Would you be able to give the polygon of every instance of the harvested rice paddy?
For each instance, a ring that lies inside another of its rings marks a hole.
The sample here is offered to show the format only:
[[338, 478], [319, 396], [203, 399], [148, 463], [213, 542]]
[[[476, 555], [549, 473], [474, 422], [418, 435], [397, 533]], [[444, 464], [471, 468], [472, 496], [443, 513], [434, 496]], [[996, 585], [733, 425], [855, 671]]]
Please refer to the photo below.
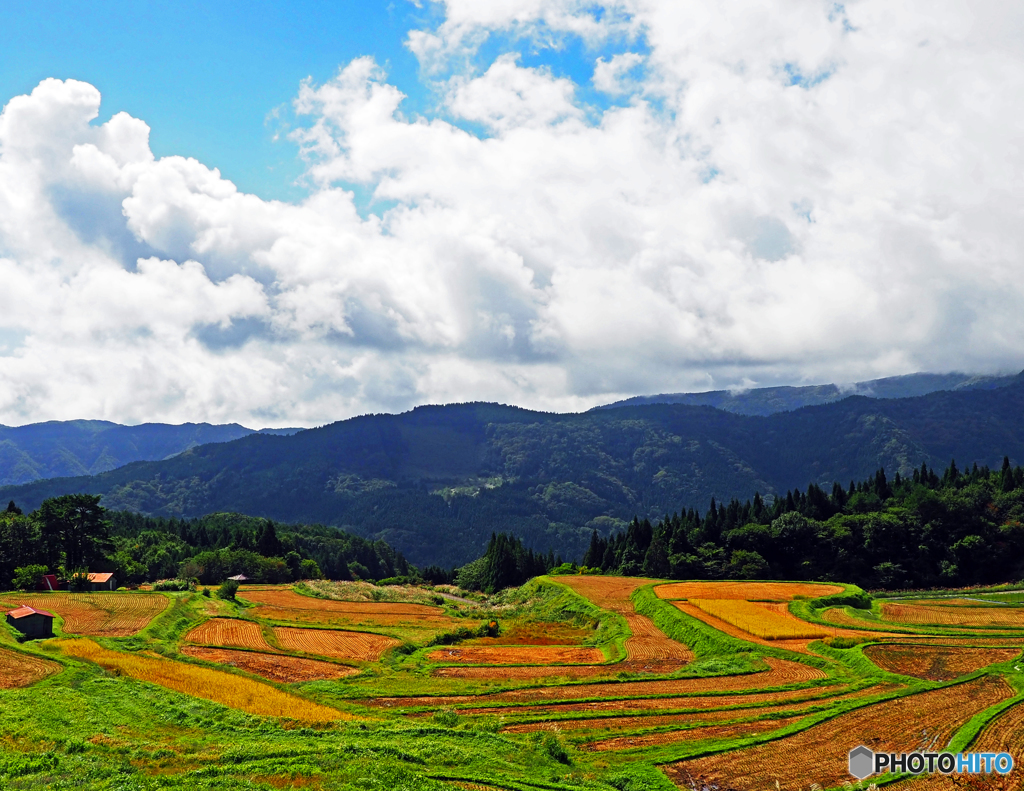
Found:
[[735, 599], [751, 601], [787, 601], [800, 597], [810, 599], [839, 594], [844, 590], [843, 586], [823, 584], [779, 582], [741, 582], [693, 581], [672, 583], [656, 586], [655, 592], [659, 598], [671, 600], [696, 599]]
[[259, 651], [271, 652], [276, 651], [266, 640], [261, 626], [255, 622], [232, 618], [212, 618], [184, 635], [186, 641], [202, 645], [253, 649]]
[[357, 674], [359, 670], [347, 666], [316, 660], [277, 654], [215, 648], [204, 646], [185, 646], [180, 650], [183, 654], [212, 663], [234, 667], [275, 682], [288, 683], [318, 680], [333, 680]]
[[904, 604], [886, 602], [881, 605], [882, 617], [889, 622], [900, 624], [950, 626], [959, 627], [999, 627], [1024, 628], [1024, 608], [1004, 606], [1000, 607], [981, 606], [977, 607], [954, 607], [938, 605]]
[[600, 649], [563, 646], [468, 646], [443, 648], [430, 653], [427, 657], [429, 661], [446, 663], [532, 665], [568, 665], [604, 662], [604, 656]]
[[169, 599], [161, 593], [119, 592], [85, 593], [55, 592], [51, 593], [29, 593], [3, 594], [3, 603], [9, 603], [13, 606], [26, 605], [50, 611], [63, 618], [63, 633], [68, 634], [104, 637], [119, 637], [135, 635], [168, 607]]
[[370, 662], [379, 660], [387, 650], [400, 645], [400, 641], [393, 638], [375, 634], [335, 630], [305, 628], [275, 627], [274, 633], [279, 645], [288, 650], [323, 656], [349, 660]]
[[10, 689], [28, 686], [46, 677], [60, 672], [63, 668], [60, 664], [28, 653], [4, 648], [0, 648], [0, 689]]
[[885, 671], [935, 681], [948, 681], [994, 664], [1007, 662], [1020, 656], [1020, 649], [1010, 648], [947, 647], [899, 644], [869, 645], [863, 653]]

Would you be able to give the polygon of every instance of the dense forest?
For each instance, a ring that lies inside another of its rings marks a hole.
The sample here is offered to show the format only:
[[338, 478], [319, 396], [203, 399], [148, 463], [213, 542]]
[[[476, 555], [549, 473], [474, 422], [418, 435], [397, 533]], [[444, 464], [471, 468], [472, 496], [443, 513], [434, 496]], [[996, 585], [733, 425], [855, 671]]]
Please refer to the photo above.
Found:
[[196, 579], [204, 583], [219, 583], [229, 576], [243, 574], [255, 582], [283, 582], [325, 576], [334, 579], [378, 579], [407, 575], [413, 570], [401, 555], [384, 541], [371, 541], [334, 528], [312, 525], [277, 525], [269, 520], [223, 512], [189, 520], [156, 518], [125, 511], [108, 511], [100, 506], [97, 495], [66, 495], [44, 501], [38, 510], [26, 515], [13, 501], [0, 514], [0, 589], [13, 582], [19, 569], [30, 568], [35, 579], [47, 571], [68, 580], [81, 571], [112, 571], [122, 585], [168, 578]]
[[846, 581], [873, 588], [961, 586], [1002, 582], [1024, 578], [1024, 469], [1006, 459], [996, 471], [975, 465], [961, 472], [953, 461], [940, 476], [925, 464], [906, 478], [897, 473], [890, 482], [881, 468], [870, 479], [844, 487], [836, 482], [829, 493], [813, 483], [804, 491], [789, 491], [768, 504], [757, 494], [752, 500], [719, 505], [713, 500], [703, 517], [691, 508], [656, 522], [634, 518], [627, 529], [605, 540], [595, 530], [581, 565], [617, 574], [700, 579], [785, 579]]

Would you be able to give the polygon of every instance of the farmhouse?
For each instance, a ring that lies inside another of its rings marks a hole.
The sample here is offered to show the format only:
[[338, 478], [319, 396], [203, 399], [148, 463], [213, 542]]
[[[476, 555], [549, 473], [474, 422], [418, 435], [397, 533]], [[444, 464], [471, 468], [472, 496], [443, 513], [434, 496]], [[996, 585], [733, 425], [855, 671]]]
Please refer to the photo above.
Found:
[[115, 576], [111, 573], [89, 573], [87, 576], [89, 590], [93, 591], [110, 590], [115, 590], [117, 586]]
[[46, 638], [54, 636], [52, 627], [54, 615], [50, 612], [24, 605], [7, 613], [7, 622], [30, 638]]

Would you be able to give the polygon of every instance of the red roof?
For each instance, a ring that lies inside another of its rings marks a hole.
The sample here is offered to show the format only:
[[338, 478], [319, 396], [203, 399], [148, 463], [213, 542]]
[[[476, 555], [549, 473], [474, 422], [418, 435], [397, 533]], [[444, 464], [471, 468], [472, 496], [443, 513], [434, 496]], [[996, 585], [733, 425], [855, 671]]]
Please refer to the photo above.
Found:
[[88, 573], [88, 582], [99, 583], [103, 583], [108, 582], [113, 575], [112, 573]]
[[37, 614], [52, 618], [55, 616], [47, 611], [38, 609], [25, 605], [24, 605], [19, 608], [8, 612], [7, 615], [12, 618], [17, 619], [31, 615]]

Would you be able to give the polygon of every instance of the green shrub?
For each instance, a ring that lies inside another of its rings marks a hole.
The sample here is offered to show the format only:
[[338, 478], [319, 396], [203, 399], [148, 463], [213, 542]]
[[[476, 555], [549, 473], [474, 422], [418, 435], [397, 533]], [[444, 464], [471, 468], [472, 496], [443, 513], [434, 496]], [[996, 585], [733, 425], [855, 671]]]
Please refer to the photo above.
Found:
[[43, 575], [47, 574], [47, 567], [39, 564], [34, 564], [15, 568], [12, 584], [15, 589], [22, 590], [27, 590], [34, 589], [39, 583]]
[[217, 596], [224, 600], [234, 601], [239, 587], [239, 581], [228, 579], [221, 584], [217, 592]]
[[72, 572], [68, 580], [68, 590], [78, 592], [89, 590], [88, 572], [84, 570], [77, 570]]
[[543, 748], [549, 757], [558, 762], [564, 764], [570, 764], [571, 760], [564, 746], [557, 736], [553, 734], [550, 734], [545, 737], [543, 744]]
[[433, 722], [443, 727], [449, 728], [453, 728], [458, 725], [460, 718], [458, 714], [450, 708], [446, 708], [435, 712], [432, 717]]
[[188, 580], [182, 579], [168, 579], [158, 581], [152, 586], [154, 591], [183, 591], [194, 590], [196, 586]]

